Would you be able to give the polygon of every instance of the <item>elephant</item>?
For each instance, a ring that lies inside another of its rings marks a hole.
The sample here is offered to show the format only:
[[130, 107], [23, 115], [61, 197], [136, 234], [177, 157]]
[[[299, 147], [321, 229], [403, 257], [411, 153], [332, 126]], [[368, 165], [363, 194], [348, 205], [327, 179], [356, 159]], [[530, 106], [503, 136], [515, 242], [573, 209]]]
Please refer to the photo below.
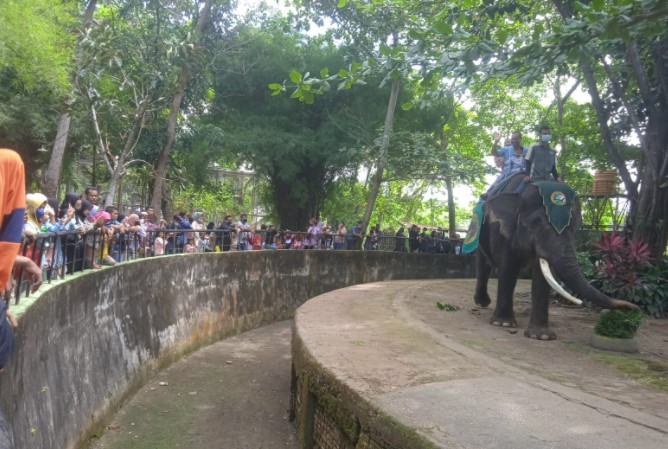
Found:
[[603, 308], [636, 310], [637, 306], [624, 300], [608, 297], [589, 284], [582, 273], [576, 258], [575, 235], [582, 223], [579, 201], [575, 195], [570, 206], [570, 222], [559, 234], [548, 219], [544, 202], [535, 183], [529, 182], [521, 193], [514, 192], [523, 178], [523, 173], [510, 179], [504, 190], [487, 200], [482, 207], [483, 215], [479, 231], [479, 244], [476, 254], [476, 287], [474, 299], [476, 306], [486, 308], [491, 302], [487, 288], [489, 278], [493, 268], [497, 268], [498, 276], [497, 302], [490, 323], [498, 326], [517, 327], [513, 309], [513, 295], [521, 269], [532, 264], [531, 311], [529, 323], [523, 334], [527, 337], [542, 340], [555, 340], [557, 335], [549, 328], [548, 313], [550, 286], [569, 299], [582, 303], [570, 295], [557, 283], [551, 272], [550, 267], [574, 294]]

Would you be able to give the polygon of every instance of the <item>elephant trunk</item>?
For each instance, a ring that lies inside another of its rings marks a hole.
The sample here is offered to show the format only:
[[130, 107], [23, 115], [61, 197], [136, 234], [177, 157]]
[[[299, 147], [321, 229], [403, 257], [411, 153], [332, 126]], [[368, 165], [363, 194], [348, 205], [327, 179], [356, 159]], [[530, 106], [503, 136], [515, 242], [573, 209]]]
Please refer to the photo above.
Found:
[[590, 285], [583, 275], [581, 271], [575, 255], [569, 253], [560, 260], [549, 262], [554, 269], [562, 281], [579, 297], [590, 301], [594, 304], [601, 307], [611, 309], [639, 309], [636, 305], [622, 300], [609, 297]]

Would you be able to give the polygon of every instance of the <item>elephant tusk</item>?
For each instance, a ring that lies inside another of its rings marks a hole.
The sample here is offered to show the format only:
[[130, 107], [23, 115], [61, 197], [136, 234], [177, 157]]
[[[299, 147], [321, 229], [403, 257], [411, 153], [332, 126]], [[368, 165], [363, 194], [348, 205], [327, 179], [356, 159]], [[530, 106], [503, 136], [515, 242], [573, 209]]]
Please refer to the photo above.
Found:
[[566, 299], [578, 305], [582, 305], [582, 301], [576, 298], [567, 292], [561, 287], [552, 274], [548, 261], [540, 257], [540, 267], [543, 274], [546, 280], [551, 287], [558, 293]]

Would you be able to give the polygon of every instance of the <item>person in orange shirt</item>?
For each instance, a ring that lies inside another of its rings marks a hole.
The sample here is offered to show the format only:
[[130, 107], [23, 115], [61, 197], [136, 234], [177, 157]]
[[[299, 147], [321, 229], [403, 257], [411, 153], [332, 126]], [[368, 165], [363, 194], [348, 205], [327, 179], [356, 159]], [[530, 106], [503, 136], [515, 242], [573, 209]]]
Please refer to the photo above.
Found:
[[18, 268], [31, 280], [31, 290], [36, 291], [42, 283], [41, 271], [37, 265], [28, 258], [18, 255], [25, 212], [25, 176], [23, 163], [19, 155], [12, 150], [0, 149], [0, 292], [4, 292], [4, 300], [0, 302], [0, 373], [4, 368], [14, 347], [14, 335], [8, 319], [12, 321], [12, 326], [17, 324], [8, 309], [8, 300], [11, 294], [13, 284], [11, 275], [14, 267]]

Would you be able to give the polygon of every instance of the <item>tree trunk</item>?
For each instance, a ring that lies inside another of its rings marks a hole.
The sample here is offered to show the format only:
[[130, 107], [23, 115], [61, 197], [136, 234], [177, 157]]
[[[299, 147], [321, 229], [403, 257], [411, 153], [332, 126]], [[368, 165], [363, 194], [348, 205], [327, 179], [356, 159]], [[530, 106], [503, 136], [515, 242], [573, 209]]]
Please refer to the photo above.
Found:
[[665, 133], [653, 132], [656, 128], [665, 127], [666, 117], [660, 123], [650, 117], [648, 121], [646, 139], [648, 150], [656, 156], [658, 167], [649, 167], [643, 171], [642, 186], [637, 210], [634, 216], [635, 220], [632, 235], [634, 239], [646, 242], [650, 247], [656, 260], [661, 260], [665, 252], [668, 239], [668, 187], [663, 184], [668, 176], [668, 144]]
[[[639, 167], [638, 182], [632, 180], [625, 163], [614, 144], [608, 122], [609, 117], [599, 93], [591, 61], [585, 57], [581, 57], [580, 64], [596, 112], [603, 141], [610, 157], [621, 176], [628, 194], [629, 208], [627, 219], [627, 230], [631, 230], [633, 238], [643, 240], [650, 246], [656, 259], [660, 260], [665, 251], [668, 239], [668, 189], [664, 183], [668, 175], [668, 133], [665, 125], [668, 121], [668, 78], [666, 74], [668, 67], [663, 56], [668, 48], [668, 40], [646, 42], [650, 47], [644, 56], [649, 60], [643, 65], [643, 56], [636, 41], [627, 42], [626, 53], [619, 55], [628, 65], [638, 86], [647, 117], [645, 132], [639, 134], [643, 156]], [[572, 17], [574, 13], [569, 3], [559, 0], [552, 0], [564, 20]], [[623, 94], [620, 99], [625, 104], [632, 120], [639, 120]], [[613, 89], [620, 90], [616, 79], [609, 75]], [[634, 129], [642, 130], [641, 123], [633, 123]]]
[[[57, 196], [60, 177], [67, 141], [71, 119], [69, 113], [69, 109], [72, 103], [71, 101], [67, 101], [61, 114], [58, 122], [56, 138], [54, 143], [50, 160], [44, 178], [44, 182], [42, 190], [45, 195], [50, 198], [56, 198]], [[83, 15], [82, 21], [84, 28], [89, 26], [92, 22], [94, 11], [96, 7], [97, 0], [90, 0]], [[77, 48], [77, 56], [80, 52], [80, 48]]]
[[451, 177], [447, 176], [445, 179], [446, 187], [448, 198], [448, 215], [449, 237], [451, 239], [458, 239], [458, 236], [456, 232], [456, 209], [453, 191], [453, 182]]
[[[168, 118], [167, 131], [167, 137], [159, 156], [156, 164], [153, 187], [152, 200], [152, 206], [157, 211], [162, 211], [164, 184], [166, 177], [169, 158], [175, 139], [176, 127], [179, 113], [186, 89], [192, 77], [187, 60], [181, 68], [175, 92], [172, 101], [170, 114]], [[215, 0], [207, 0], [204, 5], [201, 13], [194, 30], [194, 35], [199, 36], [209, 20], [212, 6]]]
[[179, 77], [177, 92], [173, 97], [171, 111], [168, 118], [167, 131], [167, 138], [163, 147], [160, 153], [156, 164], [152, 198], [152, 205], [156, 211], [163, 211], [162, 204], [164, 184], [166, 177], [169, 157], [175, 138], [175, 131], [181, 104], [185, 93], [185, 89], [190, 79], [190, 75], [188, 69], [184, 68]]
[[[627, 61], [633, 73], [646, 108], [647, 122], [644, 138], [646, 145], [645, 152], [646, 156], [641, 178], [642, 188], [632, 237], [645, 241], [652, 249], [654, 257], [659, 261], [665, 252], [668, 238], [668, 188], [665, 184], [668, 177], [668, 135], [665, 126], [668, 116], [668, 93], [661, 88], [668, 84], [668, 77], [665, 72], [666, 65], [661, 58], [654, 59], [654, 52], [649, 50], [650, 61], [644, 65], [637, 43], [632, 41], [627, 43]], [[664, 42], [657, 43], [655, 48], [660, 51], [665, 50], [667, 42], [664, 38]], [[655, 80], [653, 89], [650, 84], [651, 72]]]
[[608, 124], [608, 115], [603, 102], [600, 96], [598, 88], [590, 61], [585, 58], [581, 58], [581, 68], [587, 85], [588, 91], [592, 99], [592, 103], [596, 112], [598, 122], [604, 144], [610, 158], [619, 172], [626, 189], [628, 193], [630, 202], [637, 202], [638, 198], [638, 194], [637, 185], [632, 179], [625, 162], [614, 143], [611, 131]]
[[555, 103], [557, 107], [557, 122], [561, 131], [560, 136], [560, 144], [561, 146], [559, 158], [560, 163], [558, 168], [562, 178], [564, 177], [566, 170], [566, 156], [567, 152], [566, 137], [563, 131], [564, 123], [564, 115], [565, 105], [567, 101], [579, 85], [580, 81], [576, 81], [566, 94], [562, 98], [561, 91], [561, 80], [559, 76], [557, 76], [554, 87]]
[[[319, 213], [327, 193], [329, 181], [323, 180], [326, 169], [322, 166], [306, 164], [302, 170], [293, 176], [303, 182], [298, 185], [291, 179], [285, 180], [276, 176], [277, 169], [268, 174], [272, 195], [278, 216], [281, 229], [289, 229], [295, 231], [306, 231], [310, 218], [319, 218]], [[305, 189], [307, 193], [305, 198], [302, 194]]]
[[124, 165], [128, 157], [134, 148], [139, 138], [141, 127], [145, 114], [146, 105], [142, 105], [136, 115], [133, 121], [133, 126], [125, 142], [124, 147], [121, 152], [116, 158], [111, 173], [109, 184], [108, 193], [105, 199], [104, 208], [113, 205], [115, 195], [117, 187], [120, 183], [120, 179], [124, 172]]
[[400, 89], [400, 81], [397, 77], [393, 81], [385, 119], [380, 151], [380, 155], [376, 165], [376, 171], [372, 179], [368, 198], [364, 215], [362, 221], [362, 234], [365, 234], [378, 195], [383, 181], [383, 176], [386, 164], [387, 154], [389, 147], [397, 101]]
[[[451, 176], [445, 176], [446, 189], [448, 198], [448, 219], [449, 239], [458, 239], [458, 235], [456, 233], [456, 209], [453, 191], [454, 184]], [[443, 129], [445, 124], [441, 124], [440, 129], [439, 137], [441, 148], [447, 159], [447, 151], [448, 143]]]
[[61, 115], [59, 121], [55, 140], [51, 156], [44, 178], [44, 182], [42, 187], [42, 191], [48, 198], [57, 198], [61, 172], [68, 135], [71, 118], [67, 109]]

